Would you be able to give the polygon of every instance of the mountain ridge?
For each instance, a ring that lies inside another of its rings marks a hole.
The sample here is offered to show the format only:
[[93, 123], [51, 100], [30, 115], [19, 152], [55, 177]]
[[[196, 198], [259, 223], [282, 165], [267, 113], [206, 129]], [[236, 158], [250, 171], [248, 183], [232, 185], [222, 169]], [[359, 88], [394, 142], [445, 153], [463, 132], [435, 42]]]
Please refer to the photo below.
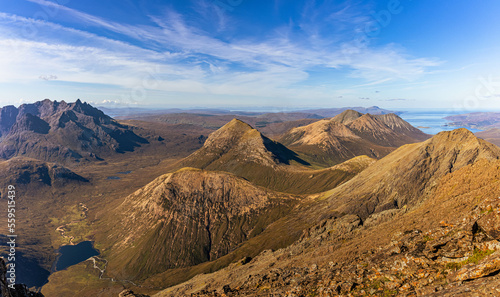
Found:
[[[473, 163], [480, 159], [495, 160], [500, 159], [500, 148], [476, 137], [473, 133], [465, 129], [457, 129], [457, 130], [441, 132], [425, 142], [405, 145], [372, 165], [355, 177], [327, 194], [334, 208], [341, 212], [354, 213], [364, 218], [374, 213], [390, 209], [415, 206], [425, 200], [435, 187], [438, 180], [447, 174]], [[338, 197], [346, 197], [339, 201]], [[394, 176], [399, 176], [395, 180]]]
[[98, 155], [108, 155], [114, 153], [123, 153], [148, 142], [147, 140], [135, 134], [132, 130], [116, 121], [90, 105], [79, 100], [73, 103], [59, 102], [46, 99], [32, 104], [24, 104], [17, 108], [13, 106], [3, 107], [0, 111], [0, 157], [7, 159], [17, 156], [25, 156], [47, 161], [67, 162], [85, 160], [99, 160]]
[[[353, 170], [343, 170], [341, 166], [331, 170], [311, 170], [308, 162], [300, 158], [296, 153], [280, 143], [267, 137], [249, 125], [237, 119], [234, 119], [218, 130], [210, 134], [202, 148], [176, 164], [167, 170], [174, 171], [183, 167], [191, 167], [209, 170], [230, 172], [251, 181], [257, 185], [266, 187], [273, 190], [296, 194], [305, 194], [321, 192], [334, 187], [355, 175]], [[363, 159], [356, 168], [362, 170], [371, 163], [371, 159]]]
[[353, 157], [360, 155], [365, 155], [379, 159], [403, 144], [421, 141], [431, 137], [413, 127], [398, 116], [394, 114], [377, 115], [363, 114], [353, 110], [347, 110], [333, 118], [321, 120], [302, 127], [293, 128], [279, 138], [283, 144], [296, 151], [306, 160], [312, 163], [319, 164], [334, 165]]

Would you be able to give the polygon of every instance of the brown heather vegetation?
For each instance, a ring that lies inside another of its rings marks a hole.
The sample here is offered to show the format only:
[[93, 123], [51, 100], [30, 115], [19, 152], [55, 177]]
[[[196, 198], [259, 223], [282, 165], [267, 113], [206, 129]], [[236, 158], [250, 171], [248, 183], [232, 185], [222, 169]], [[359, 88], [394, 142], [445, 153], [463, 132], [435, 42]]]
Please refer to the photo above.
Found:
[[[499, 294], [500, 248], [500, 148], [476, 137], [465, 129], [441, 133], [430, 138], [393, 114], [375, 115], [346, 111], [330, 119], [321, 119], [309, 113], [249, 114], [240, 116], [258, 129], [226, 115], [193, 115], [147, 116], [117, 122], [85, 103], [57, 103], [48, 100], [14, 110], [10, 107], [1, 109], [2, 144], [10, 159], [0, 162], [3, 180], [0, 191], [4, 199], [6, 184], [15, 183], [18, 188], [20, 249], [47, 270], [55, 257], [53, 250], [70, 241], [93, 240], [101, 253], [95, 264], [105, 271], [101, 274], [90, 260], [52, 274], [41, 290], [47, 296], [275, 296], [447, 296]], [[80, 146], [70, 148], [81, 158], [56, 148], [81, 138]], [[98, 155], [87, 154], [95, 147], [102, 149]], [[64, 226], [64, 237], [56, 228]], [[102, 131], [92, 135], [87, 129]], [[88, 207], [83, 215], [81, 204]]]

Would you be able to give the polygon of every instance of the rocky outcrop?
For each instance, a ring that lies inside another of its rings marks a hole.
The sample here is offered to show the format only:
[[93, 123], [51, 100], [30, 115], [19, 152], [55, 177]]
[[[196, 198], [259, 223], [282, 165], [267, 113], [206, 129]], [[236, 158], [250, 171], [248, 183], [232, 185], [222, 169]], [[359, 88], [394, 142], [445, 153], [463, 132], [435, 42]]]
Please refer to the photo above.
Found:
[[490, 208], [486, 211], [490, 212], [488, 214], [484, 216], [477, 222], [478, 228], [479, 228], [484, 231], [487, 235], [493, 239], [498, 240], [500, 240], [500, 217], [498, 214], [494, 213], [492, 208]]
[[30, 291], [24, 284], [15, 284], [14, 288], [9, 287], [7, 280], [6, 273], [7, 275], [7, 269], [5, 261], [3, 258], [0, 258], [0, 297], [45, 297], [42, 293]]
[[139, 294], [135, 294], [133, 291], [129, 290], [125, 290], [121, 292], [118, 297], [149, 297], [149, 295]]

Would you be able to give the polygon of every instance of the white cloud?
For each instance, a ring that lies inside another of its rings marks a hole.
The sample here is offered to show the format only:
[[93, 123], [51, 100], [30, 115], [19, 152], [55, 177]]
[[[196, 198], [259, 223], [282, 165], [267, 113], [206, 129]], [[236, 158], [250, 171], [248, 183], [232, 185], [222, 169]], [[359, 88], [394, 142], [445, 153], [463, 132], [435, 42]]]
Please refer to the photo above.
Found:
[[47, 81], [50, 80], [56, 80], [58, 77], [55, 75], [41, 75], [40, 74], [39, 79]]
[[[121, 34], [141, 42], [145, 46], [135, 45], [57, 24], [55, 19], [51, 22], [32, 19], [0, 12], [0, 70], [0, 82], [23, 81], [38, 79], [93, 84], [113, 85], [131, 89], [140, 88], [171, 92], [245, 96], [304, 98], [332, 98], [332, 89], [327, 87], [306, 87], [301, 85], [309, 80], [310, 69], [321, 69], [325, 72], [342, 72], [362, 81], [364, 86], [382, 84], [391, 81], [412, 81], [426, 74], [429, 68], [440, 65], [435, 59], [409, 57], [392, 45], [377, 47], [354, 47], [339, 34], [330, 40], [323, 35], [322, 28], [315, 28], [312, 23], [301, 23], [302, 28], [313, 36], [305, 39], [303, 34], [298, 35], [286, 27], [279, 28], [264, 39], [237, 38], [219, 39], [204, 30], [186, 22], [183, 16], [171, 10], [164, 15], [150, 17], [156, 26], [122, 24], [94, 16], [45, 0], [27, 0], [65, 14], [82, 23]], [[222, 12], [202, 1], [196, 8], [199, 13], [208, 17], [217, 15], [218, 30], [224, 31], [230, 19]], [[346, 25], [350, 21], [361, 23], [368, 21], [347, 7], [328, 15], [329, 20]], [[37, 28], [36, 36], [27, 36], [22, 28]]]

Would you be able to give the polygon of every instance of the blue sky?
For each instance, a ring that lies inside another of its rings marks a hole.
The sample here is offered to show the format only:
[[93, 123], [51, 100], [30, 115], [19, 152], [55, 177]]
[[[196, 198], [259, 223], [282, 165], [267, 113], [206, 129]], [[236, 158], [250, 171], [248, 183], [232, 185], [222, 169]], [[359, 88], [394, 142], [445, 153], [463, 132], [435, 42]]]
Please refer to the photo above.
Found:
[[283, 108], [369, 106], [375, 105], [386, 108], [442, 108], [467, 111], [477, 109], [500, 110], [500, 2], [495, 0], [475, 2], [463, 0], [309, 1], [261, 0], [177, 0], [170, 1], [96, 0], [0, 0], [0, 105], [17, 104], [45, 99], [73, 101], [78, 98], [102, 106], [201, 107], [243, 108], [272, 106]]

